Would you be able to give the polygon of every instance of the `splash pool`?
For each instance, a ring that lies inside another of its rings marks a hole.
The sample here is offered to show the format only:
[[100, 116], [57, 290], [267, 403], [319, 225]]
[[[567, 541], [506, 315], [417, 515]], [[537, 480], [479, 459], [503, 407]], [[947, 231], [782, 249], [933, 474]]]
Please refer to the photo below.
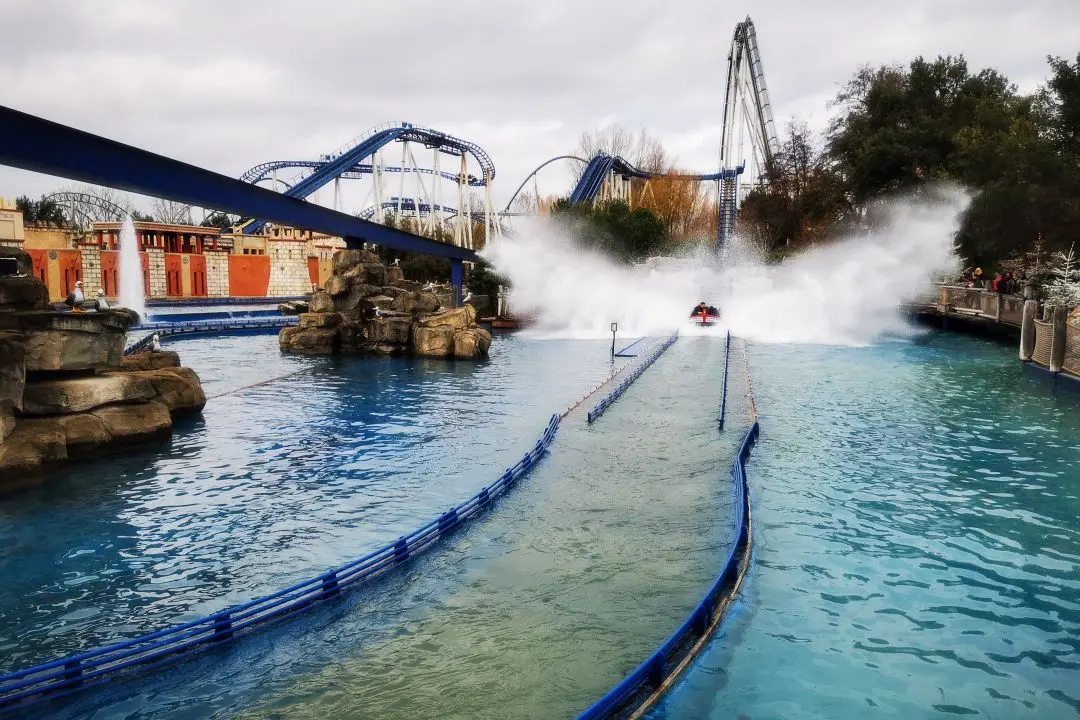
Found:
[[883, 342], [868, 348], [753, 346], [750, 357], [763, 431], [750, 468], [756, 534], [754, 563], [737, 611], [685, 681], [651, 718], [943, 717], [952, 714], [997, 717], [1065, 718], [1080, 714], [1080, 408], [1021, 376], [1011, 348], [935, 332], [911, 342]]
[[[1080, 410], [1022, 378], [1009, 350], [963, 338], [931, 334], [860, 349], [752, 344], [749, 351], [763, 433], [748, 470], [756, 522], [754, 561], [734, 616], [653, 717], [852, 717], [881, 712], [919, 717], [951, 713], [1068, 718], [1080, 713], [1074, 681], [1080, 662], [1080, 534], [1077, 530]], [[0, 504], [0, 569], [11, 581], [0, 588], [0, 669], [6, 670], [201, 614], [303, 578], [410, 530], [493, 479], [535, 439], [550, 412], [570, 405], [612, 370], [606, 341], [559, 341], [500, 336], [488, 364], [288, 357], [277, 353], [273, 336], [183, 339], [172, 344], [203, 377], [210, 402], [202, 419], [183, 427], [166, 453], [147, 452], [64, 471], [47, 486]], [[727, 432], [715, 430], [720, 387], [707, 379], [723, 358], [721, 341], [702, 337], [680, 339], [596, 424], [565, 422], [549, 458], [487, 518], [404, 572], [361, 591], [346, 602], [252, 637], [186, 665], [83, 695], [43, 716], [101, 718], [302, 717], [573, 717], [645, 658], [695, 605], [729, 548], [731, 504], [726, 468], [747, 420], [739, 373], [733, 371]]]

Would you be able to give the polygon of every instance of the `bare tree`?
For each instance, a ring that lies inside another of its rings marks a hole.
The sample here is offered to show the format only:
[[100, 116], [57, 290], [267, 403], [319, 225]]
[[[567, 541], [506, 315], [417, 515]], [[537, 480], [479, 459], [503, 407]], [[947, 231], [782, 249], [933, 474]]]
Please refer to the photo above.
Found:
[[87, 225], [96, 222], [118, 221], [123, 219], [123, 215], [133, 210], [130, 196], [108, 187], [86, 184], [73, 184], [60, 188], [57, 192], [63, 194], [63, 199], [60, 204], [77, 225]]
[[176, 202], [160, 198], [155, 198], [152, 204], [152, 215], [156, 221], [166, 224], [183, 225], [189, 225], [193, 224], [191, 213], [191, 206], [186, 204]]
[[[580, 137], [576, 154], [586, 159], [590, 159], [601, 151], [613, 156], [621, 157], [636, 167], [651, 173], [662, 173], [669, 169], [670, 161], [659, 138], [652, 135], [644, 127], [636, 134], [620, 126], [612, 124], [602, 129], [584, 132]], [[581, 165], [574, 170], [574, 183], [580, 180], [585, 168]]]

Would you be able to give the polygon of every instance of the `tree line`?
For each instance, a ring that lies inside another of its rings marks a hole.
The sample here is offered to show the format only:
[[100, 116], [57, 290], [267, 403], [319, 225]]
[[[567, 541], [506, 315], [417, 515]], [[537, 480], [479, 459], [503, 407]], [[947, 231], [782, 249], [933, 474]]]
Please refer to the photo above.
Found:
[[970, 190], [973, 200], [963, 215], [956, 240], [961, 254], [970, 265], [1011, 270], [1044, 253], [1067, 251], [1080, 235], [1080, 52], [1074, 61], [1050, 56], [1048, 81], [1032, 93], [1022, 93], [1002, 74], [993, 69], [971, 70], [963, 57], [916, 58], [906, 66], [862, 67], [840, 91], [833, 104], [836, 112], [819, 144], [803, 122], [792, 120], [779, 152], [767, 170], [767, 185], [751, 192], [740, 207], [739, 230], [775, 257], [809, 246], [836, 234], [874, 225], [876, 208], [896, 193], [921, 193], [932, 183], [951, 182]]

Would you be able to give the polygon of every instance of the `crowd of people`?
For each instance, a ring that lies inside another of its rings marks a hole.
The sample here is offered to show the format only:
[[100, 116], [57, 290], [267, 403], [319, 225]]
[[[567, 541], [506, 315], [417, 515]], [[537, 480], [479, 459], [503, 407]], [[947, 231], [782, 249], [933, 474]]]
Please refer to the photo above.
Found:
[[981, 268], [975, 268], [969, 280], [965, 283], [967, 287], [988, 289], [995, 293], [1010, 294], [1019, 294], [1023, 287], [1023, 278], [1015, 275], [1010, 271], [997, 273], [993, 279], [988, 282]]

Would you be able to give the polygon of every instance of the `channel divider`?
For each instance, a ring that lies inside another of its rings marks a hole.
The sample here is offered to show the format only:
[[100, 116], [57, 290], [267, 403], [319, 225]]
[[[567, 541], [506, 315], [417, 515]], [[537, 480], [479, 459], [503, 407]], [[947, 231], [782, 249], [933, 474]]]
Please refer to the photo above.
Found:
[[654, 350], [621, 382], [607, 395], [600, 400], [588, 413], [587, 420], [590, 425], [601, 417], [608, 407], [616, 401], [651, 364], [678, 339], [678, 333], [676, 332]]

